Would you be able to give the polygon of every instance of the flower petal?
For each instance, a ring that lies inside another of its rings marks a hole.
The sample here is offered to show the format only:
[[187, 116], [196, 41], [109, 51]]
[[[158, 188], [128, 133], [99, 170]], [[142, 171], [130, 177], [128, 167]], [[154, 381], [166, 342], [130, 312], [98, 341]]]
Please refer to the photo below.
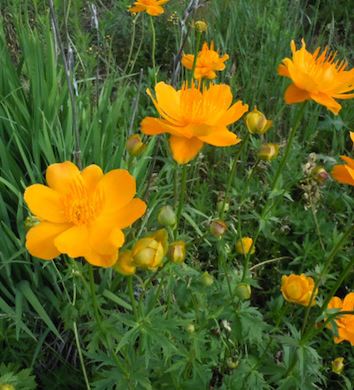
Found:
[[112, 225], [108, 225], [101, 221], [96, 223], [90, 227], [89, 236], [90, 246], [92, 250], [98, 254], [107, 255], [111, 254], [116, 251], [121, 247], [124, 243], [125, 238], [123, 232], [118, 228], [112, 228]]
[[155, 6], [148, 6], [146, 11], [149, 15], [153, 16], [157, 16], [163, 14], [164, 12], [164, 11], [163, 7], [157, 5]]
[[103, 176], [103, 174], [102, 169], [98, 166], [93, 164], [87, 167], [81, 172], [81, 176], [83, 177], [86, 187], [89, 191], [94, 191], [99, 181]]
[[225, 128], [219, 128], [218, 130], [209, 135], [202, 137], [198, 137], [200, 140], [208, 144], [215, 146], [221, 146], [219, 147], [234, 145], [240, 142], [241, 140], [237, 135], [229, 131]]
[[73, 186], [78, 182], [80, 183], [82, 181], [79, 170], [76, 165], [69, 161], [61, 163], [52, 164], [47, 168], [46, 175], [46, 179], [49, 187], [61, 193], [67, 193], [71, 192]]
[[116, 262], [118, 258], [118, 250], [116, 250], [116, 251], [112, 253], [107, 255], [103, 255], [92, 251], [87, 255], [86, 254], [85, 258], [91, 265], [107, 268], [113, 266]]
[[189, 139], [184, 137], [171, 136], [169, 141], [173, 157], [175, 161], [179, 164], [185, 164], [195, 158], [198, 153], [203, 146], [203, 142], [196, 138]]
[[54, 243], [58, 250], [62, 253], [66, 254], [72, 258], [84, 256], [90, 252], [90, 240], [88, 228], [86, 225], [78, 225], [72, 227], [61, 234], [55, 238]]
[[323, 93], [317, 92], [319, 93], [312, 93], [310, 94], [312, 99], [318, 103], [325, 106], [326, 107], [337, 116], [342, 107], [335, 99], [330, 96]]
[[167, 133], [175, 135], [179, 135], [183, 134], [183, 127], [175, 126], [169, 122], [163, 119], [155, 118], [151, 117], [147, 117], [142, 120], [142, 121], [140, 125], [141, 127], [141, 132], [147, 135], [155, 135], [160, 134]]
[[[333, 178], [337, 181], [344, 184], [354, 185], [354, 170], [351, 170], [351, 168], [345, 165], [335, 165], [331, 173]], [[353, 172], [351, 174], [350, 170], [351, 171]]]
[[60, 194], [52, 189], [44, 185], [39, 184], [35, 184], [30, 186], [25, 190], [24, 197], [26, 203], [33, 214], [39, 218], [45, 220], [52, 222], [59, 223], [65, 223], [65, 217], [62, 202], [62, 198]]
[[294, 84], [290, 84], [286, 90], [285, 93], [284, 98], [286, 103], [289, 104], [297, 103], [302, 102], [311, 98], [310, 95], [307, 91], [300, 89]]
[[236, 103], [232, 105], [220, 119], [218, 122], [218, 125], [222, 125], [226, 126], [231, 124], [235, 122], [240, 118], [241, 118], [244, 113], [248, 111], [248, 105], [243, 103], [242, 101], [237, 101]]
[[350, 168], [354, 170], [354, 159], [351, 158], [347, 156], [343, 155], [341, 155], [340, 158], [347, 163]]
[[61, 252], [57, 249], [54, 243], [55, 238], [63, 232], [72, 226], [68, 224], [55, 224], [48, 222], [42, 222], [37, 225], [31, 228], [28, 232], [26, 236], [26, 247], [30, 254], [41, 259], [47, 260], [51, 260], [56, 257], [59, 256]]

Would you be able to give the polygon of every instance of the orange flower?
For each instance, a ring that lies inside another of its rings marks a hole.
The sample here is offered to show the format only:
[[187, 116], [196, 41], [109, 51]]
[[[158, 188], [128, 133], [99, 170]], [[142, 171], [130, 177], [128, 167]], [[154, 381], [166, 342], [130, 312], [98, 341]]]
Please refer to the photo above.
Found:
[[135, 179], [126, 170], [116, 169], [104, 174], [97, 165], [91, 165], [80, 172], [76, 165], [68, 161], [63, 163], [52, 164], [47, 168], [46, 175], [47, 186], [40, 184], [31, 185], [25, 190], [24, 198], [31, 211], [41, 222], [30, 229], [26, 238], [26, 247], [32, 255], [49, 261], [63, 253], [73, 258], [84, 257], [91, 264], [104, 267], [108, 267], [114, 264], [118, 256], [118, 249], [124, 244], [124, 236], [122, 229], [127, 227], [143, 215], [146, 209], [146, 204], [141, 200], [134, 197], [136, 190]]
[[[283, 274], [281, 282], [281, 291], [285, 300], [294, 303], [306, 306], [310, 305], [310, 301], [315, 285], [313, 278], [309, 277], [304, 274], [298, 275], [292, 274], [288, 276], [284, 275]], [[313, 296], [311, 304], [312, 306], [315, 305], [315, 298], [317, 294], [317, 289]]]
[[130, 7], [129, 10], [132, 13], [136, 13], [145, 12], [150, 15], [152, 16], [156, 16], [160, 15], [164, 12], [164, 8], [160, 5], [162, 5], [168, 2], [170, 0], [138, 0], [134, 2], [133, 6]]
[[232, 105], [232, 93], [230, 87], [224, 84], [212, 85], [208, 88], [201, 90], [192, 85], [191, 89], [185, 86], [177, 92], [171, 85], [160, 82], [155, 87], [156, 101], [149, 90], [146, 90], [162, 118], [146, 117], [141, 124], [142, 132], [148, 135], [167, 133], [171, 134], [170, 142], [173, 158], [180, 164], [186, 164], [196, 156], [205, 143], [217, 146], [229, 146], [241, 142], [237, 135], [228, 130], [227, 126], [235, 122], [248, 110], [248, 106], [239, 101]]
[[[346, 156], [340, 156], [342, 160], [346, 162], [348, 164], [346, 165], [336, 165], [333, 167], [332, 174], [333, 178], [339, 182], [344, 184], [348, 184], [354, 186], [354, 159], [351, 158]], [[353, 143], [354, 143], [354, 132], [350, 132], [350, 136]]]
[[287, 89], [285, 93], [285, 100], [287, 104], [297, 103], [312, 99], [316, 102], [325, 106], [336, 115], [340, 112], [341, 106], [335, 99], [352, 99], [354, 95], [346, 93], [354, 90], [354, 69], [349, 70], [345, 70], [348, 65], [346, 61], [338, 61], [334, 62], [336, 53], [330, 53], [327, 47], [320, 55], [320, 48], [317, 48], [313, 54], [307, 51], [304, 40], [302, 40], [302, 45], [301, 49], [297, 50], [294, 41], [291, 42], [291, 47], [293, 58], [284, 58], [278, 69], [278, 74], [290, 78], [293, 82]]
[[[225, 69], [225, 65], [224, 62], [230, 57], [226, 54], [220, 57], [217, 51], [214, 50], [214, 44], [212, 41], [209, 48], [207, 41], [202, 45], [202, 50], [198, 52], [194, 73], [194, 78], [197, 79], [205, 78], [212, 79], [216, 78], [216, 74], [215, 71], [221, 71]], [[193, 66], [194, 58], [194, 54], [187, 54], [182, 56], [182, 64], [188, 69], [192, 70]]]
[[[335, 343], [339, 343], [343, 341], [349, 341], [353, 347], [354, 345], [354, 315], [350, 314], [346, 314], [339, 317], [337, 317], [335, 321], [338, 328], [338, 336], [335, 336], [334, 339]], [[330, 309], [340, 309], [340, 311], [354, 311], [354, 292], [350, 292], [352, 293], [347, 294], [343, 301], [338, 297], [333, 297], [330, 301], [327, 308]]]

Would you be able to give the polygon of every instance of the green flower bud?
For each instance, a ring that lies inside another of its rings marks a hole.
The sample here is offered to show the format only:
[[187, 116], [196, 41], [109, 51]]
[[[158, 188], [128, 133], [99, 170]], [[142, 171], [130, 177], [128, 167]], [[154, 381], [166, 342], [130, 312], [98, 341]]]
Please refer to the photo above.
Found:
[[175, 226], [177, 222], [177, 218], [175, 213], [172, 207], [168, 205], [161, 207], [157, 217], [159, 225], [173, 227]]

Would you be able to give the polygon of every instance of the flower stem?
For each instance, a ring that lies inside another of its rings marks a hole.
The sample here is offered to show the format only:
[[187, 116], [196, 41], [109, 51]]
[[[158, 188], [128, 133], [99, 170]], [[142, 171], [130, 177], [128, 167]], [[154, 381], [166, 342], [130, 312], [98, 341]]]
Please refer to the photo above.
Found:
[[79, 336], [77, 326], [76, 321], [74, 321], [73, 324], [75, 339], [79, 356], [79, 358], [83, 374], [87, 390], [89, 390], [91, 389], [88, 378], [86, 370], [82, 352], [80, 344]]
[[133, 277], [131, 276], [129, 276], [128, 279], [128, 286], [131, 303], [132, 306], [135, 319], [137, 321], [138, 318], [138, 314], [136, 301], [134, 295], [133, 285], [132, 281]]
[[184, 206], [186, 194], [186, 190], [187, 172], [187, 167], [188, 166], [184, 165], [182, 167], [181, 177], [180, 188], [180, 194], [178, 207], [177, 214], [177, 227], [179, 224], [181, 216]]
[[150, 21], [152, 36], [152, 61], [154, 77], [154, 81], [155, 85], [157, 84], [157, 80], [156, 65], [155, 59], [156, 45], [156, 33], [152, 16], [150, 16]]
[[198, 31], [197, 34], [196, 40], [196, 44], [194, 54], [193, 62], [191, 72], [190, 79], [189, 81], [191, 86], [194, 77], [194, 73], [197, 61], [200, 45], [202, 33]]
[[133, 18], [132, 25], [133, 23], [132, 32], [131, 42], [130, 46], [128, 58], [124, 69], [124, 73], [126, 74], [130, 63], [134, 47], [135, 42], [136, 28], [136, 23], [140, 14], [138, 13], [134, 19]]

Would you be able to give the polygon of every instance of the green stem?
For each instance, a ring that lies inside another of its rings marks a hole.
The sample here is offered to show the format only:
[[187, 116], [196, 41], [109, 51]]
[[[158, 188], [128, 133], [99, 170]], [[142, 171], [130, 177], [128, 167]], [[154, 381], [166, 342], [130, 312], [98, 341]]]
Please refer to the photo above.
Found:
[[82, 352], [80, 344], [79, 336], [77, 326], [76, 321], [74, 321], [73, 324], [75, 339], [79, 356], [79, 358], [83, 374], [87, 390], [89, 390], [91, 389], [87, 374], [84, 361]]
[[132, 282], [133, 276], [129, 276], [128, 279], [128, 286], [131, 303], [133, 310], [134, 315], [136, 322], [138, 319], [138, 314], [136, 301], [134, 295], [133, 284]]
[[155, 85], [157, 84], [157, 80], [156, 65], [155, 60], [156, 42], [156, 33], [152, 16], [150, 16], [150, 21], [152, 36], [152, 62], [154, 75], [154, 79]]
[[133, 25], [131, 41], [128, 58], [124, 69], [124, 73], [126, 74], [130, 63], [134, 47], [135, 42], [136, 28], [136, 23], [140, 14], [138, 13], [134, 19], [133, 20]]
[[191, 71], [190, 79], [189, 81], [191, 86], [194, 77], [194, 73], [197, 61], [200, 45], [200, 44], [202, 33], [198, 31], [197, 34], [195, 50], [194, 54], [193, 63]]
[[180, 220], [184, 206], [186, 194], [187, 171], [187, 166], [184, 164], [182, 167], [181, 177], [180, 188], [180, 194], [178, 207], [177, 214], [177, 227], [179, 224]]

